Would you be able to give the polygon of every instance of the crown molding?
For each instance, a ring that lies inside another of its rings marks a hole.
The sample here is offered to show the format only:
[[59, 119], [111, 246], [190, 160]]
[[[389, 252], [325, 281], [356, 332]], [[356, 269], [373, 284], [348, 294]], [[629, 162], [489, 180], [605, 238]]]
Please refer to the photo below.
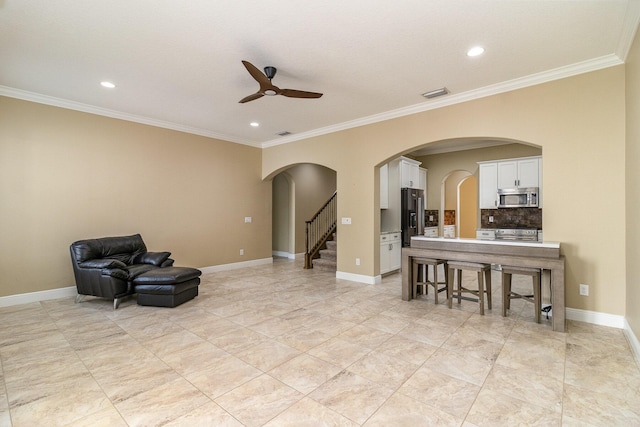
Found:
[[175, 123], [132, 114], [94, 106], [87, 104], [50, 96], [22, 90], [0, 85], [0, 96], [4, 96], [28, 101], [92, 114], [163, 128], [177, 131], [206, 137], [260, 148], [260, 143], [250, 143], [244, 140], [221, 134], [207, 130]]
[[616, 55], [612, 54], [590, 60], [507, 81], [458, 94], [453, 94], [438, 98], [434, 101], [429, 101], [346, 122], [265, 142], [261, 146], [266, 148], [336, 132], [414, 114], [444, 107], [532, 86], [610, 67], [623, 64], [622, 60]]
[[624, 21], [617, 49], [615, 54], [625, 62], [629, 53], [639, 25], [640, 25], [640, 1], [636, 0], [633, 0], [628, 2]]

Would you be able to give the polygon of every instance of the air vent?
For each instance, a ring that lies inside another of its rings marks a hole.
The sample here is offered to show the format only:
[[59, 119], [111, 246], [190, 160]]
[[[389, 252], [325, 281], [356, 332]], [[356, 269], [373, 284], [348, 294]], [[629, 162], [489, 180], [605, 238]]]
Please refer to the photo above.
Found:
[[429, 99], [434, 98], [445, 95], [449, 93], [447, 89], [444, 87], [439, 89], [438, 89], [424, 93], [421, 95], [425, 97]]
[[276, 135], [281, 136], [286, 136], [291, 134], [291, 132], [287, 131], [283, 131], [276, 133]]

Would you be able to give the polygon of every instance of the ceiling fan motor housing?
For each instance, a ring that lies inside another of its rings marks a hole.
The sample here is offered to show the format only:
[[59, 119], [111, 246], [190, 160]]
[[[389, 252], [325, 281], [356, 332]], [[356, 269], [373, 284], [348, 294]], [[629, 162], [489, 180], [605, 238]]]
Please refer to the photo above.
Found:
[[266, 66], [264, 69], [265, 74], [270, 81], [276, 74], [277, 70], [275, 67], [270, 66]]

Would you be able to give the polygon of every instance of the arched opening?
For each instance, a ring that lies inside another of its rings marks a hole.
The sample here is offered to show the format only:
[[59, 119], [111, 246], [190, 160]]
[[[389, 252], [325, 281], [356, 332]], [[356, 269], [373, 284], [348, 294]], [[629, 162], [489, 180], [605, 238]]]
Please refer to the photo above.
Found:
[[305, 221], [310, 219], [317, 211], [331, 196], [336, 190], [336, 171], [317, 164], [304, 163], [289, 166], [274, 176], [272, 182], [272, 247], [273, 255], [293, 259], [298, 259], [303, 257], [305, 250]]

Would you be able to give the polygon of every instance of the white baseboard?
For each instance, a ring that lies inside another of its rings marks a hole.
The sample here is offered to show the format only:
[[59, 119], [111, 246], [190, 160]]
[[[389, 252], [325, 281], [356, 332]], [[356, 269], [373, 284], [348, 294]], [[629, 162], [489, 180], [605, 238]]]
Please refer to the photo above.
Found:
[[612, 327], [622, 329], [625, 327], [625, 320], [624, 316], [610, 314], [570, 308], [566, 308], [566, 317], [568, 320], [572, 320], [604, 326]]
[[272, 256], [283, 257], [289, 259], [295, 260], [296, 259], [304, 258], [305, 253], [300, 253], [296, 254], [283, 251], [272, 251]]
[[625, 318], [624, 325], [625, 323], [624, 330], [625, 334], [629, 342], [631, 348], [637, 363], [640, 367], [640, 342], [636, 336]]
[[336, 278], [339, 279], [347, 280], [361, 283], [370, 284], [381, 284], [381, 275], [375, 276], [369, 276], [343, 272], [337, 271], [336, 274]]
[[48, 300], [70, 297], [74, 297], [77, 295], [76, 286], [70, 286], [72, 287], [59, 288], [50, 290], [33, 292], [0, 297], [0, 307], [4, 307]]
[[273, 258], [266, 258], [253, 260], [234, 263], [213, 266], [207, 267], [198, 268], [204, 274], [238, 269], [262, 265], [271, 264], [273, 263]]

